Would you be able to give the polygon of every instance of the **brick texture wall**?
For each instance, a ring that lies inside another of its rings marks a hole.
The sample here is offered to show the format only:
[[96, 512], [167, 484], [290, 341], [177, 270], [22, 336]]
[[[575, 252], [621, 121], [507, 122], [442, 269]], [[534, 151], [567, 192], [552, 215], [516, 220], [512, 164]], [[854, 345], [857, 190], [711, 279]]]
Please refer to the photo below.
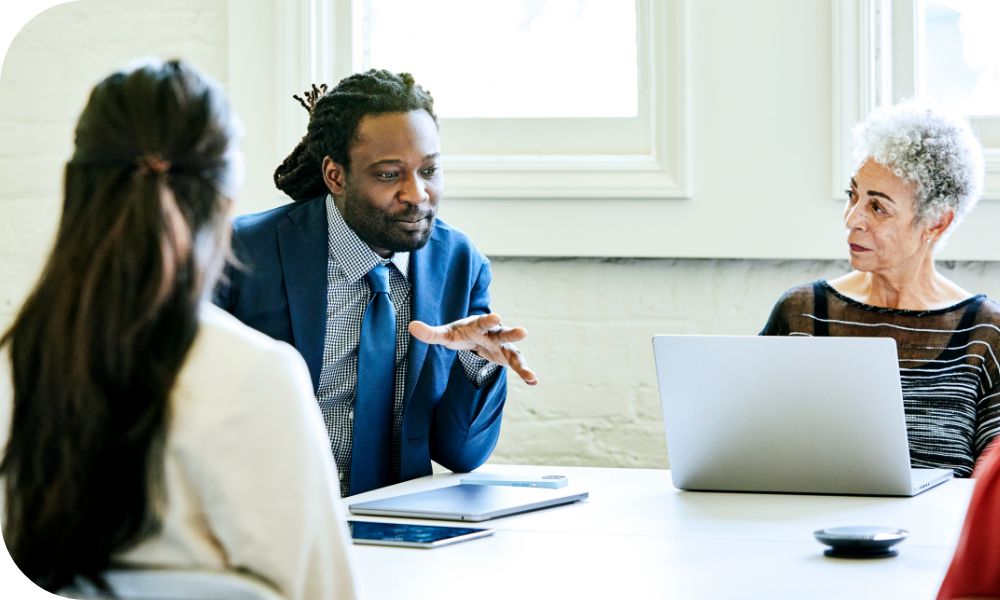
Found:
[[[521, 345], [542, 383], [531, 389], [512, 379], [502, 436], [494, 460], [510, 463], [660, 467], [668, 465], [649, 339], [653, 334], [682, 332], [753, 334], [760, 329], [780, 292], [797, 283], [836, 275], [847, 269], [844, 262], [818, 261], [523, 259], [495, 258], [494, 306], [509, 324], [524, 325], [531, 337]], [[0, 87], [0, 328], [7, 325], [38, 274], [57, 225], [62, 165], [70, 153], [73, 124], [92, 84], [138, 55], [180, 56], [225, 82], [226, 65], [226, 0], [165, 0], [136, 3], [129, 0], [85, 0], [56, 7], [35, 19], [20, 34], [6, 57]], [[984, 291], [1000, 299], [1000, 265], [964, 263], [942, 266], [945, 273], [972, 291]]]
[[128, 0], [86, 0], [56, 6], [35, 17], [16, 37], [4, 59], [0, 88], [0, 326], [7, 325], [41, 268], [55, 232], [60, 208], [62, 167], [71, 152], [73, 127], [93, 85], [106, 75], [141, 56], [177, 57], [189, 60], [224, 84], [227, 64], [226, 0], [160, 0], [156, 2], [136, 2]]
[[[505, 323], [526, 326], [530, 337], [519, 345], [539, 376], [540, 384], [531, 389], [512, 376], [501, 438], [493, 460], [506, 463], [666, 468], [668, 464], [650, 337], [657, 333], [757, 334], [767, 320], [774, 301], [790, 286], [820, 278], [832, 278], [848, 270], [846, 261], [681, 260], [642, 259], [595, 260], [591, 259], [494, 259], [493, 308], [503, 316]], [[941, 272], [969, 290], [1000, 298], [1000, 263], [967, 262], [938, 264]]]

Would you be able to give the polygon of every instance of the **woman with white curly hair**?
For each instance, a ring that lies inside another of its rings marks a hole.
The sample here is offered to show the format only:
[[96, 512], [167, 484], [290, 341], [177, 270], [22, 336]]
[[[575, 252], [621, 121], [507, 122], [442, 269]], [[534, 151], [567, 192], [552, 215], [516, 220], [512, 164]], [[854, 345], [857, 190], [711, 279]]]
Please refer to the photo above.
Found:
[[897, 345], [912, 466], [952, 469], [956, 476], [969, 477], [976, 460], [1000, 428], [1000, 306], [982, 294], [973, 295], [935, 270], [934, 253], [979, 199], [983, 176], [982, 149], [966, 122], [923, 104], [906, 103], [876, 111], [854, 130], [856, 169], [848, 188], [844, 219], [852, 271], [830, 281], [822, 280], [792, 288], [777, 302], [761, 335], [893, 337]]

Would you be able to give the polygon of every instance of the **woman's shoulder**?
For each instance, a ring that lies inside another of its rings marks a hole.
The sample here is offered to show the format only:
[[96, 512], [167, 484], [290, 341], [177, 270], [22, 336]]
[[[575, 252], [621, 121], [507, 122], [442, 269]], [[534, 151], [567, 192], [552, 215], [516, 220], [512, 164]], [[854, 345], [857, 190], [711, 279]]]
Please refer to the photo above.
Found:
[[210, 303], [202, 303], [199, 312], [199, 332], [194, 344], [214, 348], [225, 349], [233, 358], [217, 357], [217, 359], [232, 363], [243, 363], [256, 357], [283, 358], [301, 358], [297, 351], [289, 344], [272, 338], [246, 325], [229, 313]]
[[812, 304], [817, 293], [826, 293], [827, 285], [825, 280], [817, 280], [812, 282], [804, 283], [794, 286], [786, 290], [779, 298], [776, 303], [776, 306], [791, 306], [796, 307]]
[[760, 333], [762, 335], [789, 335], [794, 332], [802, 333], [804, 328], [809, 329], [798, 321], [803, 314], [810, 313], [815, 301], [815, 294], [823, 281], [817, 281], [808, 283], [800, 284], [786, 290], [774, 304], [768, 319]]
[[979, 294], [971, 299], [977, 303], [976, 318], [979, 323], [988, 323], [1000, 327], [1000, 305], [995, 300], [984, 294]]
[[[178, 377], [178, 388], [190, 396], [213, 398], [218, 402], [235, 394], [240, 395], [240, 404], [244, 406], [251, 402], [271, 402], [270, 394], [257, 393], [264, 389], [289, 388], [288, 392], [305, 390], [305, 395], [311, 395], [312, 387], [307, 367], [298, 352], [288, 344], [271, 338], [245, 325], [236, 318], [215, 306], [205, 303], [199, 311], [199, 330]], [[279, 394], [286, 403], [291, 393]], [[214, 402], [208, 398], [202, 402]]]

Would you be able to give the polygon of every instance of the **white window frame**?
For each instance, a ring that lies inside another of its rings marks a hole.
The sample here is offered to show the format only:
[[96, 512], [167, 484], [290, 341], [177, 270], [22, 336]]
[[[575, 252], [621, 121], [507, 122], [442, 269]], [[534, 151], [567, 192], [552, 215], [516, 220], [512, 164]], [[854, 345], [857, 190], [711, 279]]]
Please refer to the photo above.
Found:
[[[638, 198], [690, 199], [691, 176], [686, 43], [685, 0], [637, 0], [640, 89], [645, 86], [650, 92], [639, 96], [652, 121], [643, 152], [635, 154], [583, 154], [579, 155], [531, 154], [449, 154], [447, 139], [444, 143], [448, 197], [461, 199]], [[293, 92], [307, 87], [308, 83], [324, 81], [332, 84], [353, 71], [353, 0], [289, 0], [281, 2], [276, 21], [278, 57], [278, 139], [282, 147], [293, 148], [306, 127], [306, 113], [288, 99]]]
[[[836, 0], [832, 5], [833, 110], [832, 131], [833, 149], [833, 197], [840, 201], [844, 198], [843, 189], [853, 172], [850, 131], [853, 125], [863, 120], [877, 107], [912, 96], [916, 87], [917, 31], [915, 0]], [[986, 178], [982, 200], [989, 201], [1000, 200], [1000, 146], [986, 145], [984, 140]]]

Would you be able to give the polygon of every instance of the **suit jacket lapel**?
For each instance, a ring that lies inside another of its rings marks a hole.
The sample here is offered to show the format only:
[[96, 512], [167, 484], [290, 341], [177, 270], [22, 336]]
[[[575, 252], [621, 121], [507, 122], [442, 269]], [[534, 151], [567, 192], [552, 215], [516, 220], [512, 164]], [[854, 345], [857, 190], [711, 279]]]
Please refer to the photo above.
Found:
[[294, 344], [306, 361], [312, 378], [314, 390], [318, 389], [323, 354], [327, 305], [327, 283], [328, 231], [324, 197], [305, 202], [299, 207], [288, 213], [289, 220], [277, 228], [280, 257], [288, 302]]
[[[433, 234], [427, 245], [422, 249], [410, 254], [409, 275], [412, 292], [412, 318], [433, 325], [440, 325], [440, 301], [444, 286], [444, 278], [435, 259], [436, 248], [440, 243]], [[409, 402], [425, 360], [428, 348], [426, 344], [411, 337], [410, 341], [404, 401], [404, 405]]]

